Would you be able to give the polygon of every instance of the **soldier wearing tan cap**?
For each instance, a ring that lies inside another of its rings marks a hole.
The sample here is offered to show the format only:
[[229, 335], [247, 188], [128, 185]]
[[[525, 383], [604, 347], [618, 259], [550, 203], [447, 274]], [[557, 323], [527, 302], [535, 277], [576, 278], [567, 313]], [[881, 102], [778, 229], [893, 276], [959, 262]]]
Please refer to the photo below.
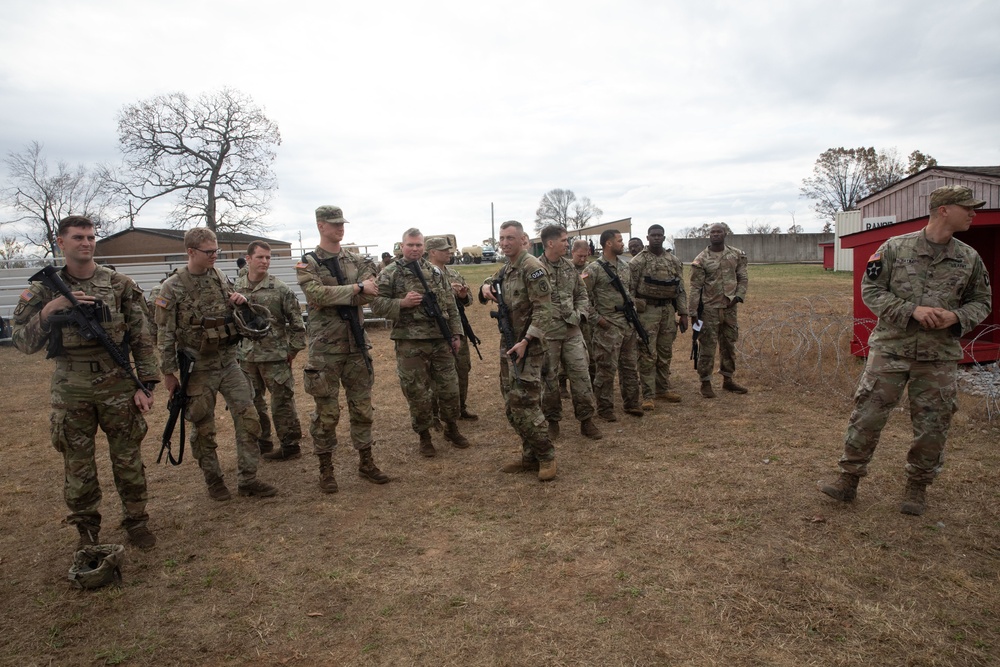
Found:
[[841, 477], [819, 487], [824, 494], [847, 503], [856, 497], [858, 481], [865, 476], [887, 418], [907, 389], [914, 437], [906, 462], [907, 482], [901, 512], [919, 516], [925, 511], [925, 490], [942, 468], [945, 442], [952, 416], [957, 408], [957, 363], [963, 355], [960, 339], [985, 319], [992, 308], [990, 278], [982, 259], [973, 248], [952, 236], [969, 229], [977, 211], [987, 203], [975, 197], [972, 189], [952, 184], [931, 192], [929, 221], [922, 230], [888, 239], [869, 259], [862, 281], [862, 300], [878, 317], [878, 322], [869, 339], [870, 353], [855, 395], [855, 406], [848, 425], [843, 456], [840, 460]]

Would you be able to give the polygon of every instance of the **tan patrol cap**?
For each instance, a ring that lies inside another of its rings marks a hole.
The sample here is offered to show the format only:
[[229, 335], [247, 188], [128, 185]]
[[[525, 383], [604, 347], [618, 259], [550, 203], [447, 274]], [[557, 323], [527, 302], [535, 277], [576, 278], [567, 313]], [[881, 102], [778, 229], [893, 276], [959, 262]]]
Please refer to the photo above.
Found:
[[957, 205], [977, 209], [982, 207], [987, 203], [983, 200], [975, 199], [972, 189], [962, 186], [954, 185], [939, 187], [931, 193], [929, 209], [933, 210], [941, 206], [952, 205]]
[[426, 240], [425, 245], [426, 250], [451, 250], [452, 248], [447, 238], [443, 237], [434, 237]]
[[317, 221], [332, 223], [346, 223], [350, 222], [345, 219], [341, 208], [333, 205], [324, 205], [317, 208], [315, 213]]

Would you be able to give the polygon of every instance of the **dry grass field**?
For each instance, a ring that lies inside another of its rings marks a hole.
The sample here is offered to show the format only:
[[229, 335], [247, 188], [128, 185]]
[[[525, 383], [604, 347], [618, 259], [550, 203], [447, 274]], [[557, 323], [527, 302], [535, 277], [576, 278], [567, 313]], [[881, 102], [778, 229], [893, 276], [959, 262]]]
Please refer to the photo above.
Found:
[[[388, 330], [372, 330], [376, 376], [376, 461], [394, 480], [379, 487], [357, 477], [354, 451], [342, 446], [336, 455], [340, 493], [322, 495], [308, 438], [301, 460], [262, 464], [260, 476], [281, 489], [277, 498], [212, 502], [192, 459], [177, 467], [154, 464], [165, 417], [163, 397], [150, 419], [145, 451], [150, 493], [149, 513], [160, 544], [148, 553], [129, 548], [123, 587], [77, 592], [65, 580], [77, 531], [64, 524], [60, 457], [49, 444], [47, 386], [52, 362], [0, 347], [0, 404], [5, 415], [0, 460], [0, 663], [7, 665], [841, 665], [1000, 665], [1000, 517], [998, 483], [1000, 425], [988, 423], [976, 399], [965, 395], [950, 438], [945, 472], [929, 490], [929, 510], [920, 518], [898, 513], [910, 427], [906, 411], [894, 415], [857, 501], [845, 507], [817, 492], [816, 481], [835, 474], [859, 361], [837, 357], [822, 377], [798, 377], [805, 352], [791, 355], [775, 341], [738, 361], [749, 395], [702, 399], [689, 357], [690, 332], [675, 344], [674, 377], [684, 402], [602, 426], [603, 441], [584, 440], [569, 419], [557, 444], [558, 479], [542, 485], [532, 475], [501, 475], [500, 466], [518, 455], [519, 443], [504, 417], [498, 386], [497, 332], [484, 307], [469, 309], [486, 360], [474, 360], [470, 406], [482, 419], [464, 427], [474, 447], [455, 451], [437, 436], [438, 458], [422, 459], [396, 377]], [[743, 322], [748, 347], [764, 323], [795, 313], [797, 303], [822, 303], [826, 317], [850, 318], [850, 277], [825, 273], [818, 267], [754, 266]], [[100, 472], [105, 491], [103, 541], [125, 542], [103, 439], [99, 439]], [[232, 486], [236, 482], [232, 424], [219, 408], [220, 456]], [[299, 391], [300, 418], [306, 426], [312, 399]], [[471, 283], [492, 267], [468, 267]]]

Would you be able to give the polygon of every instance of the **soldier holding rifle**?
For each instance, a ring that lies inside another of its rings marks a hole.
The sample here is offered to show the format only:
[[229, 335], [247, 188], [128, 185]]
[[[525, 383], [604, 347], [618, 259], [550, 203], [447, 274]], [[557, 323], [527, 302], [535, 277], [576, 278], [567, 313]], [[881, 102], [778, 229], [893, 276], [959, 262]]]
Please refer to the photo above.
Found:
[[[465, 312], [466, 308], [472, 305], [473, 297], [464, 278], [461, 273], [447, 265], [453, 249], [446, 237], [435, 237], [425, 242], [429, 260], [446, 278], [450, 283], [462, 327], [462, 335], [458, 352], [455, 359], [459, 385], [460, 410], [459, 419], [473, 421], [478, 420], [478, 416], [470, 412], [467, 407], [467, 398], [471, 365], [470, 344], [475, 348], [478, 356], [483, 359], [478, 347], [480, 341], [472, 329]], [[440, 414], [436, 395], [434, 401], [434, 416]]]
[[541, 407], [542, 371], [546, 353], [544, 332], [551, 327], [552, 312], [551, 289], [548, 275], [539, 261], [524, 249], [522, 224], [514, 220], [501, 223], [498, 243], [508, 262], [480, 288], [480, 302], [494, 301], [498, 303], [497, 320], [502, 335], [500, 364], [501, 388], [505, 401], [507, 419], [523, 441], [520, 459], [502, 467], [504, 473], [538, 471], [539, 481], [550, 481], [556, 477], [555, 449], [548, 436]]
[[[67, 286], [72, 299], [37, 281], [22, 293], [14, 314], [12, 338], [16, 348], [31, 355], [47, 343], [50, 357], [56, 358], [51, 384], [52, 408], [51, 444], [63, 455], [65, 475], [64, 498], [70, 513], [66, 521], [79, 532], [78, 548], [98, 544], [101, 519], [99, 508], [102, 496], [95, 459], [95, 435], [99, 426], [107, 436], [114, 479], [124, 510], [123, 524], [130, 543], [140, 548], [152, 548], [157, 540], [147, 525], [147, 488], [140, 446], [148, 428], [142, 415], [152, 409], [152, 390], [160, 378], [153, 343], [148, 333], [146, 308], [140, 288], [128, 276], [95, 264], [94, 255], [96, 240], [92, 221], [83, 216], [70, 216], [59, 221], [57, 243], [67, 262], [63, 270], [49, 274], [47, 282]], [[104, 344], [66, 316], [74, 310], [105, 331]], [[135, 361], [135, 372], [119, 364], [123, 359], [127, 366], [129, 351]]]
[[338, 492], [332, 458], [337, 445], [336, 429], [340, 418], [339, 393], [342, 384], [347, 398], [352, 443], [359, 456], [359, 475], [371, 483], [384, 484], [391, 479], [375, 465], [372, 449], [374, 443], [372, 435], [373, 411], [371, 395], [374, 378], [368, 340], [363, 329], [362, 306], [378, 293], [374, 278], [376, 272], [373, 263], [341, 246], [347, 222], [340, 207], [325, 205], [316, 209], [315, 216], [321, 242], [314, 251], [306, 254], [296, 266], [297, 279], [310, 307], [307, 326], [308, 358], [304, 373], [304, 390], [315, 398], [315, 410], [311, 416], [310, 430], [319, 464], [320, 488], [325, 494]]
[[625, 413], [642, 418], [644, 413], [641, 406], [637, 362], [638, 328], [629, 322], [626, 312], [633, 302], [625, 287], [630, 284], [629, 264], [620, 258], [624, 251], [624, 244], [621, 233], [615, 230], [606, 230], [601, 235], [602, 256], [590, 263], [581, 276], [589, 292], [591, 310], [589, 318], [592, 326], [592, 352], [596, 368], [594, 387], [599, 417], [607, 421], [616, 421], [613, 396], [614, 380], [617, 371]]
[[424, 259], [424, 238], [419, 230], [412, 228], [404, 233], [402, 240], [402, 258], [386, 267], [377, 277], [378, 296], [372, 300], [372, 310], [376, 315], [393, 320], [391, 339], [395, 341], [397, 372], [402, 390], [409, 406], [412, 428], [419, 436], [419, 453], [428, 458], [436, 455], [430, 432], [432, 420], [431, 393], [439, 400], [440, 415], [444, 425], [444, 438], [458, 448], [466, 448], [471, 444], [459, 431], [457, 421], [460, 415], [460, 390], [455, 358], [460, 348], [462, 328], [449, 280], [442, 272]]

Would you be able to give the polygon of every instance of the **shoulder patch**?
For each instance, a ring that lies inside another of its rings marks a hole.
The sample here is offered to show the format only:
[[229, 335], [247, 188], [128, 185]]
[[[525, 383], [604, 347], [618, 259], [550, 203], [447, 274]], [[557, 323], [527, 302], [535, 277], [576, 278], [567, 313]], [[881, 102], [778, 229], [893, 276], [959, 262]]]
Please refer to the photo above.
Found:
[[870, 256], [865, 271], [867, 279], [874, 280], [878, 278], [882, 271], [881, 252], [877, 252]]
[[547, 274], [543, 268], [539, 268], [528, 276], [528, 280], [535, 280]]
[[162, 308], [167, 308], [169, 304], [169, 299], [162, 296], [158, 295], [154, 301], [154, 306]]
[[305, 269], [309, 266], [308, 262], [304, 261], [299, 261], [295, 266], [295, 270], [301, 269]]
[[32, 300], [33, 294], [29, 287], [22, 292], [19, 299], [26, 302]]

